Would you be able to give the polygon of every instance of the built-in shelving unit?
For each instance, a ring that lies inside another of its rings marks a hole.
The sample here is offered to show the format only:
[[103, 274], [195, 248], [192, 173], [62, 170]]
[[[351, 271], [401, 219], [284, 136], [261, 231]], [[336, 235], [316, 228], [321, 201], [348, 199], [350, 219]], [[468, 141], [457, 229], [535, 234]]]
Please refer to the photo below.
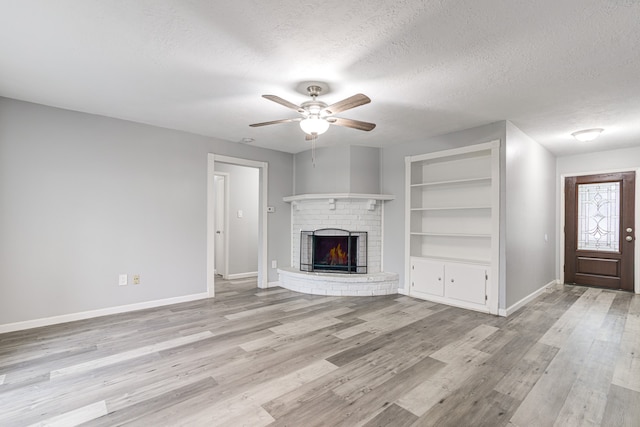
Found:
[[409, 295], [484, 311], [497, 313], [497, 296], [499, 213], [499, 141], [439, 152], [406, 157], [406, 225], [407, 275], [410, 279]]

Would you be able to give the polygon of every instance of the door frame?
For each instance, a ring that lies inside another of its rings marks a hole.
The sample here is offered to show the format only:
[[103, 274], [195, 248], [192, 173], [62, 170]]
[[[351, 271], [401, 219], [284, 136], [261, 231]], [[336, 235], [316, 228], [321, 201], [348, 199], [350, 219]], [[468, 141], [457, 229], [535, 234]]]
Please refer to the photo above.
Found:
[[[226, 172], [214, 172], [214, 177], [219, 176], [223, 178], [224, 192], [224, 204], [223, 208], [224, 212], [223, 231], [224, 229], [223, 239], [223, 243], [222, 245], [225, 255], [229, 253], [229, 241], [228, 237], [229, 223], [229, 184], [230, 174]], [[218, 272], [224, 279], [228, 278], [229, 261], [227, 256], [225, 256], [223, 264], [223, 272]], [[214, 187], [214, 200], [218, 199], [215, 191], [215, 185]], [[214, 205], [214, 225], [215, 223], [215, 214], [216, 210]], [[214, 254], [214, 264], [215, 262], [215, 252]], [[215, 244], [215, 235], [214, 237], [214, 246]], [[215, 263], [214, 265], [214, 272], [215, 270]]]
[[[560, 203], [559, 242], [559, 267], [560, 279], [559, 283], [564, 283], [565, 247], [565, 218], [566, 214], [565, 209], [565, 178], [579, 176], [595, 175], [611, 173], [632, 172], [636, 172], [635, 205], [635, 216], [634, 221], [636, 229], [640, 224], [640, 185], [637, 184], [640, 180], [640, 168], [623, 168], [617, 169], [599, 170], [575, 173], [565, 173], [560, 175]], [[640, 249], [638, 246], [638, 239], [636, 238], [634, 242], [635, 247], [634, 262], [634, 293], [640, 294]]]
[[208, 152], [207, 165], [207, 257], [206, 263], [207, 289], [209, 297], [215, 297], [215, 186], [214, 179], [216, 162], [225, 163], [256, 168], [259, 170], [259, 195], [260, 193], [258, 220], [258, 277], [257, 282], [258, 288], [268, 288], [267, 249], [267, 238], [268, 234], [267, 225], [268, 179], [268, 163], [216, 154]]

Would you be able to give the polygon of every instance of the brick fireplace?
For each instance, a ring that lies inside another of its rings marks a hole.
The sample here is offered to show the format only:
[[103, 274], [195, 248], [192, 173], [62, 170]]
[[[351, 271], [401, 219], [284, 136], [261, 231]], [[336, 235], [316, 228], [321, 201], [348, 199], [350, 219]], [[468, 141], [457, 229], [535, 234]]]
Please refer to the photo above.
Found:
[[[296, 291], [314, 294], [329, 295], [384, 295], [397, 293], [398, 285], [398, 275], [394, 273], [386, 273], [382, 271], [382, 233], [384, 201], [393, 200], [393, 196], [362, 194], [322, 194], [312, 195], [289, 196], [284, 200], [292, 203], [291, 268], [278, 269], [280, 286]], [[365, 270], [359, 274], [350, 274], [356, 271], [306, 271], [308, 262], [303, 262], [301, 267], [301, 233], [306, 232], [312, 234], [317, 231], [328, 229], [350, 230], [366, 235], [366, 255]]]

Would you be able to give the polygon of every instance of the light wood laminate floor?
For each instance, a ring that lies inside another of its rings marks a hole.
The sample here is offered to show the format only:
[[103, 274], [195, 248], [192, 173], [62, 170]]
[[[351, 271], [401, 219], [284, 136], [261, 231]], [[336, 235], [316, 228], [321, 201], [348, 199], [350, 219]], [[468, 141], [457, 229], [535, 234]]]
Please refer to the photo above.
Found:
[[640, 297], [633, 294], [573, 286], [555, 286], [507, 319], [396, 295], [381, 297], [325, 297], [300, 294], [279, 288], [258, 291], [253, 280], [229, 282], [218, 281], [216, 298], [0, 335], [0, 426], [55, 425], [113, 426], [118, 425], [163, 426], [429, 426], [640, 426]]

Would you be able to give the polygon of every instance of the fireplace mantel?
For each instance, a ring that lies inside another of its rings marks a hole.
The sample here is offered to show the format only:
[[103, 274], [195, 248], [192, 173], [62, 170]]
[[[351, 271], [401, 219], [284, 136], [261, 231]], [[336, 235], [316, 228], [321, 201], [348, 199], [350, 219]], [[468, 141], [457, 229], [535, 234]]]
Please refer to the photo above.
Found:
[[291, 202], [307, 200], [336, 199], [359, 199], [374, 200], [385, 201], [394, 200], [396, 196], [385, 194], [372, 194], [350, 193], [325, 193], [321, 194], [305, 194], [288, 196], [283, 198], [284, 202]]

